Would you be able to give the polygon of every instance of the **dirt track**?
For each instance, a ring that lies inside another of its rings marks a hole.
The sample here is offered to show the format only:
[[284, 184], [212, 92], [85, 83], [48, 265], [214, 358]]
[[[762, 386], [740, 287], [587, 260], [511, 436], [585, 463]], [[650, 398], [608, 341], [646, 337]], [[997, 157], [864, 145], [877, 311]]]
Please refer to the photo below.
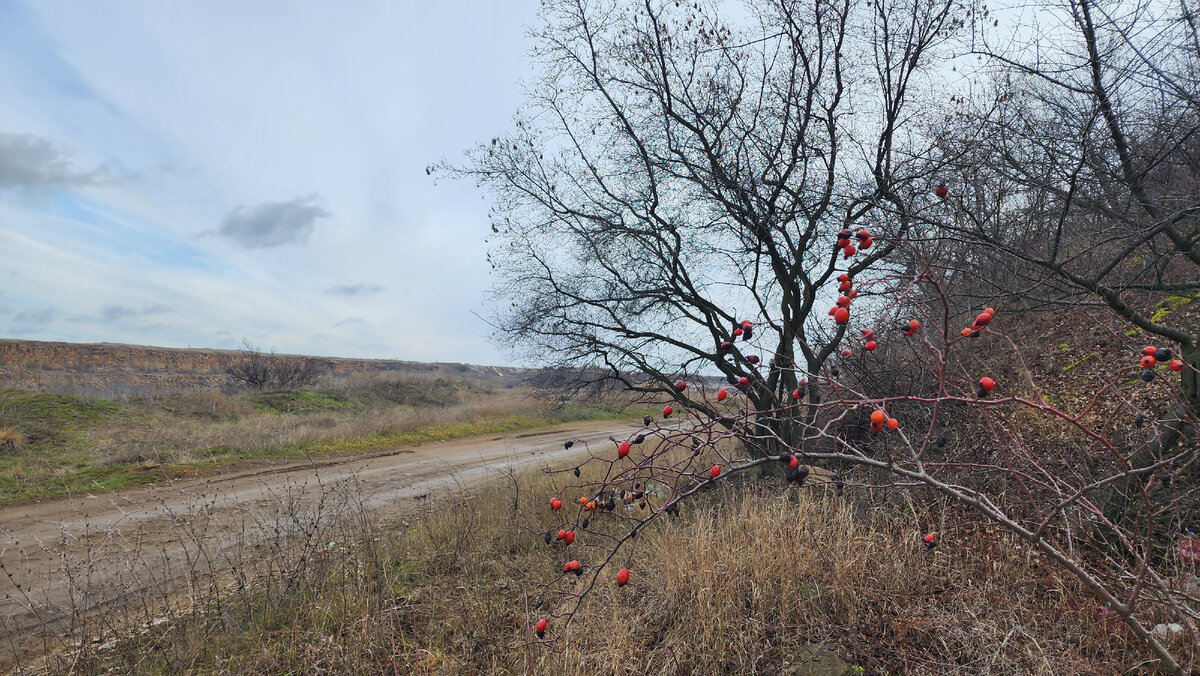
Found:
[[624, 436], [636, 428], [624, 422], [602, 421], [567, 424], [523, 433], [450, 441], [337, 460], [276, 459], [273, 464], [231, 468], [220, 474], [121, 493], [89, 493], [0, 509], [0, 671], [54, 647], [59, 637], [80, 635], [79, 627], [115, 626], [124, 606], [134, 606], [141, 618], [169, 606], [184, 607], [204, 586], [262, 565], [273, 542], [286, 541], [290, 546], [320, 536], [347, 515], [411, 508], [512, 467], [523, 469], [562, 461], [583, 452], [583, 442], [567, 452], [562, 446], [566, 439], [583, 440], [595, 450], [611, 435]]

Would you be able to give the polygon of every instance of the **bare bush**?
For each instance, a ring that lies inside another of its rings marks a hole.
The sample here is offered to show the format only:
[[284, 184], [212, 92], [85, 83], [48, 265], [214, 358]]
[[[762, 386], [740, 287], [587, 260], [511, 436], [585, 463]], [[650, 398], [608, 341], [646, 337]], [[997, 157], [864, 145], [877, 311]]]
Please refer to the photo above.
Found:
[[281, 391], [294, 390], [314, 383], [321, 375], [321, 371], [316, 361], [308, 357], [289, 355], [278, 355], [272, 350], [268, 353], [248, 339], [244, 339], [242, 351], [222, 358], [222, 369], [235, 385], [258, 391], [270, 390]]

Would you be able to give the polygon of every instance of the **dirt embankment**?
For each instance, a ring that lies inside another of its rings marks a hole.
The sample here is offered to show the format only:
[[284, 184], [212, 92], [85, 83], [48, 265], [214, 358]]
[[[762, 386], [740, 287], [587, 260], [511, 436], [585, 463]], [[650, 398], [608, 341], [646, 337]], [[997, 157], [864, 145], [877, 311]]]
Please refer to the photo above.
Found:
[[[87, 344], [0, 339], [0, 386], [23, 389], [51, 389], [68, 386], [100, 395], [107, 393], [120, 394], [167, 389], [217, 389], [227, 384], [224, 366], [227, 359], [238, 356], [238, 350], [168, 348], [105, 343]], [[426, 363], [398, 360], [321, 357], [306, 357], [315, 363], [319, 372], [330, 377], [354, 375], [393, 374], [404, 377], [449, 378], [503, 387], [517, 384], [526, 377], [526, 369], [451, 363]]]

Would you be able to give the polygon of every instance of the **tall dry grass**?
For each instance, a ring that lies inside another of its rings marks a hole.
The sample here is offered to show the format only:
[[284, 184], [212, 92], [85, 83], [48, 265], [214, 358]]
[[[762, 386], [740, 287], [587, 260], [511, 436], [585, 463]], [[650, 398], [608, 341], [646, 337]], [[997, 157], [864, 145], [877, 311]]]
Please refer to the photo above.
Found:
[[[352, 546], [318, 553], [299, 567], [295, 584], [258, 590], [152, 628], [74, 663], [81, 673], [113, 668], [141, 673], [167, 673], [182, 666], [203, 673], [444, 673], [669, 674], [778, 673], [788, 657], [807, 645], [823, 642], [866, 673], [1109, 674], [1136, 666], [1139, 654], [1122, 629], [1028, 549], [946, 512], [906, 513], [891, 507], [867, 508], [848, 500], [766, 479], [709, 493], [675, 520], [664, 520], [642, 531], [629, 586], [617, 588], [610, 568], [573, 618], [552, 617], [548, 644], [535, 641], [531, 626], [550, 606], [543, 584], [560, 576], [565, 553], [541, 542], [547, 500], [556, 490], [544, 475], [510, 476], [469, 496], [430, 505], [424, 513], [387, 524], [365, 522]], [[920, 543], [921, 524], [941, 522], [951, 526], [939, 547], [930, 551]], [[590, 569], [597, 559], [584, 534], [570, 554]], [[567, 579], [564, 589], [578, 590], [591, 576]]]

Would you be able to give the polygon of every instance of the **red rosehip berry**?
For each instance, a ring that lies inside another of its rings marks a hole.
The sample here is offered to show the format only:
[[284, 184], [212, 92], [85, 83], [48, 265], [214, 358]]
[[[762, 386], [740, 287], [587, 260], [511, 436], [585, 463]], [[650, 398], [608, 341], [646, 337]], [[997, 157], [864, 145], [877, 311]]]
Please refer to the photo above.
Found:
[[617, 573], [616, 578], [617, 583], [619, 586], [623, 586], [629, 581], [630, 573], [628, 569], [623, 568]]

